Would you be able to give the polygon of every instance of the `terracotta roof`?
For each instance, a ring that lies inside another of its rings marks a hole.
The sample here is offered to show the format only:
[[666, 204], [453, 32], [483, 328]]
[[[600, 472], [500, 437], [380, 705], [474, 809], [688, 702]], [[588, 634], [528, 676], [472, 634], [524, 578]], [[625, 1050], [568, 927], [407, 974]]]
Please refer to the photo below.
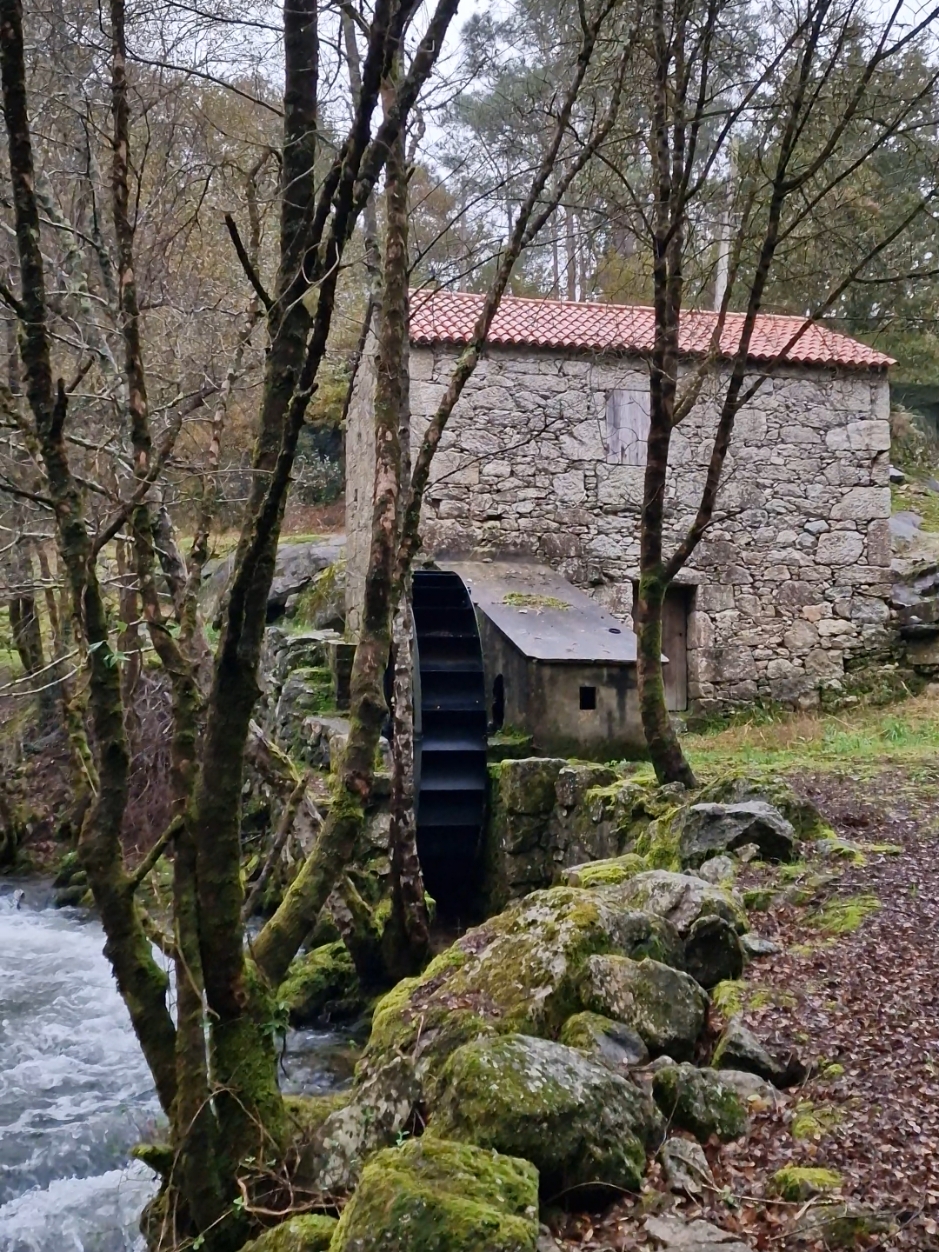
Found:
[[[505, 296], [496, 315], [487, 341], [491, 344], [588, 351], [650, 351], [653, 339], [653, 310], [647, 307], [559, 301]], [[468, 343], [483, 302], [483, 295], [438, 290], [412, 292], [410, 332], [413, 344]], [[894, 363], [892, 358], [850, 338], [817, 325], [810, 325], [787, 354], [786, 360], [807, 365], [833, 365], [860, 369], [883, 368]], [[752, 336], [750, 358], [756, 361], [775, 360], [804, 323], [803, 318], [761, 313]], [[717, 317], [714, 311], [686, 310], [682, 313], [680, 348], [689, 355], [706, 353]], [[729, 313], [721, 336], [721, 354], [732, 357], [742, 328], [743, 314]]]

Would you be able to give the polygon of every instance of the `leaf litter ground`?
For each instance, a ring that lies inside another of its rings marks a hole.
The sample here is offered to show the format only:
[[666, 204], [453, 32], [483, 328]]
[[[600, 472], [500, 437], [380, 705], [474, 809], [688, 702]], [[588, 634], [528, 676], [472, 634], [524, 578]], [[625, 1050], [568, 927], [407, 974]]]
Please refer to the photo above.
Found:
[[[817, 1251], [842, 1245], [812, 1222], [819, 1200], [789, 1205], [772, 1200], [771, 1178], [783, 1166], [821, 1167], [838, 1172], [844, 1181], [834, 1196], [867, 1211], [882, 1231], [862, 1233], [849, 1246], [918, 1252], [939, 1251], [939, 766], [919, 765], [862, 775], [804, 775], [792, 781], [816, 802], [841, 839], [860, 845], [896, 845], [900, 853], [864, 850], [865, 864], [813, 857], [782, 881], [779, 872], [751, 871], [740, 880], [741, 889], [770, 885], [778, 890], [768, 910], [750, 914], [754, 931], [778, 941], [782, 953], [750, 964], [742, 991], [743, 1021], [765, 1039], [796, 1046], [815, 1071], [802, 1088], [753, 1116], [752, 1134], [737, 1143], [706, 1145], [716, 1186], [697, 1202], [668, 1195], [654, 1165], [648, 1189], [640, 1197], [625, 1197], [603, 1214], [559, 1216], [553, 1227], [563, 1249], [618, 1252], [646, 1246], [644, 1217], [671, 1207], [686, 1218], [704, 1217], [756, 1249]], [[858, 920], [850, 902], [875, 896], [880, 905], [852, 933], [825, 933], [818, 920]], [[714, 1030], [723, 1024], [715, 1013]]]

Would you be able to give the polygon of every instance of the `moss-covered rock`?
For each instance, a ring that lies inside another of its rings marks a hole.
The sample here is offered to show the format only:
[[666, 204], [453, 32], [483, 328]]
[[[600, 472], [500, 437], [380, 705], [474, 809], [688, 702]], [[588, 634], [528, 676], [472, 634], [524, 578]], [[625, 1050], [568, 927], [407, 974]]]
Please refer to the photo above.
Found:
[[496, 788], [495, 801], [508, 813], [519, 815], [548, 817], [557, 802], [556, 785], [560, 772], [569, 764], [562, 759], [530, 757], [517, 760], [505, 761], [489, 769]]
[[328, 1252], [337, 1224], [337, 1219], [324, 1215], [311, 1214], [296, 1216], [269, 1230], [245, 1246], [242, 1252]]
[[759, 848], [761, 858], [768, 862], [787, 862], [792, 860], [796, 839], [794, 828], [775, 807], [761, 800], [752, 800], [736, 804], [697, 803], [681, 810], [674, 820], [679, 840], [679, 857], [683, 866], [698, 867], [710, 858], [752, 844]]
[[695, 1043], [705, 1026], [708, 1001], [706, 993], [689, 975], [648, 958], [639, 961], [617, 956], [599, 955], [588, 958], [584, 972], [581, 995], [586, 1007], [594, 1012], [626, 1023], [638, 1033], [653, 1055], [666, 1054], [680, 1059], [692, 1055]]
[[316, 1112], [309, 1113], [308, 1134], [299, 1153], [297, 1181], [309, 1189], [332, 1195], [348, 1194], [354, 1188], [366, 1160], [379, 1149], [390, 1146], [413, 1125], [422, 1094], [410, 1061], [404, 1057], [396, 1057], [357, 1084], [315, 1125], [311, 1124]]
[[816, 1196], [835, 1191], [842, 1185], [842, 1176], [835, 1171], [823, 1168], [787, 1166], [779, 1170], [773, 1175], [772, 1188], [774, 1194], [789, 1202], [800, 1202]]
[[650, 868], [645, 859], [634, 852], [630, 852], [618, 857], [584, 863], [563, 870], [560, 876], [561, 882], [567, 885], [586, 888], [614, 886], [630, 879]]
[[747, 929], [746, 911], [739, 895], [729, 887], [713, 885], [694, 875], [657, 870], [639, 874], [618, 886], [605, 889], [611, 898], [620, 901], [623, 905], [652, 913], [664, 918], [674, 926], [680, 935], [686, 936], [695, 922], [702, 916], [724, 917], [740, 934]]
[[635, 1030], [625, 1024], [592, 1012], [586, 1011], [574, 1015], [565, 1022], [560, 1035], [560, 1043], [573, 1047], [618, 1070], [647, 1063], [649, 1054], [645, 1043]]
[[426, 1136], [377, 1154], [366, 1167], [356, 1193], [344, 1211], [329, 1252], [535, 1252], [538, 1235], [537, 1216], [538, 1173], [530, 1163], [460, 1143], [452, 1143]]
[[467, 1043], [450, 1058], [441, 1081], [440, 1096], [427, 1133], [462, 1140], [530, 1160], [538, 1167], [543, 1195], [611, 1188], [639, 1189], [645, 1166], [646, 1152], [661, 1140], [661, 1121], [646, 1094], [622, 1076], [571, 1047], [521, 1034]]
[[726, 980], [738, 980], [744, 968], [745, 958], [741, 941], [733, 925], [722, 917], [713, 915], [699, 917], [692, 925], [685, 940], [684, 963], [686, 971], [702, 986], [709, 989]]
[[[865, 1239], [869, 1246], [871, 1236], [896, 1231], [896, 1221], [892, 1214], [872, 1209], [867, 1209], [850, 1202], [826, 1202], [807, 1206], [792, 1228], [791, 1237], [798, 1245], [821, 1246], [827, 1249], [856, 1249], [861, 1239]], [[884, 1240], [878, 1240], [881, 1247], [888, 1246]]]
[[327, 944], [295, 958], [280, 989], [280, 1000], [286, 1005], [292, 1025], [309, 1025], [320, 1021], [341, 1020], [356, 1016], [362, 1011], [365, 1002], [351, 957], [344, 943], [340, 941]]
[[716, 780], [703, 788], [696, 797], [700, 803], [738, 804], [758, 800], [772, 805], [791, 824], [799, 840], [813, 840], [833, 833], [814, 804], [794, 790], [788, 781], [778, 776], [730, 775]]
[[714, 1134], [724, 1142], [738, 1137], [746, 1131], [748, 1122], [745, 1105], [735, 1091], [721, 1083], [719, 1076], [712, 1071], [698, 1069], [690, 1064], [664, 1065], [656, 1071], [653, 1080], [653, 1097], [669, 1124], [689, 1132], [704, 1143]]
[[460, 938], [452, 947], [435, 959], [421, 977], [403, 981], [377, 1005], [363, 1063], [365, 1073], [399, 1055], [410, 1056], [425, 1086], [425, 1095], [432, 1100], [434, 1078], [449, 1055], [459, 1046], [480, 1036], [516, 1032], [555, 1038], [567, 1018], [587, 1006], [581, 1003], [581, 976], [587, 959], [596, 953], [654, 954], [681, 961], [681, 945], [674, 930], [664, 920], [632, 910], [604, 892], [563, 887], [533, 894]]
[[793, 1049], [789, 1049], [785, 1054], [778, 1054], [767, 1047], [748, 1029], [737, 1018], [733, 1018], [726, 1028], [715, 1050], [712, 1063], [715, 1068], [741, 1071], [753, 1073], [776, 1086], [783, 1088], [798, 1084], [806, 1078], [807, 1069]]

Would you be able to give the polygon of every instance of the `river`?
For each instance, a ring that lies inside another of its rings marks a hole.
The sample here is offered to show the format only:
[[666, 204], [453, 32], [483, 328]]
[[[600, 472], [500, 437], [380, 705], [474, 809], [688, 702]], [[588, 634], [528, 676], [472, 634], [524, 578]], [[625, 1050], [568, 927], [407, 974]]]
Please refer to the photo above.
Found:
[[[130, 1252], [140, 1246], [137, 1224], [141, 1209], [154, 1190], [154, 1174], [128, 1157], [130, 1147], [158, 1129], [160, 1114], [150, 1077], [102, 952], [103, 934], [97, 921], [77, 910], [54, 910], [47, 886], [0, 880], [0, 1252]], [[347, 1038], [332, 1032], [303, 1031], [289, 1032], [283, 1070], [283, 1089], [311, 1094], [338, 1089], [350, 1080], [352, 1060]]]

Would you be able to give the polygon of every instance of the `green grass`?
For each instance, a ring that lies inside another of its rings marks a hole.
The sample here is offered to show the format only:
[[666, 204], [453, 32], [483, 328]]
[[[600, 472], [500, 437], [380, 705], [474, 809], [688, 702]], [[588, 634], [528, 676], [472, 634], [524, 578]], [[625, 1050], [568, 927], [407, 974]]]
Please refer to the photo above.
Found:
[[939, 494], [926, 488], [917, 489], [915, 481], [891, 487], [892, 512], [913, 511], [923, 518], [921, 530], [931, 533], [939, 532]]
[[933, 764], [939, 751], [939, 701], [933, 696], [923, 695], [886, 707], [866, 707], [834, 713], [802, 713], [767, 717], [766, 710], [756, 710], [753, 719], [743, 718], [723, 729], [688, 735], [682, 742], [693, 767], [704, 775], [725, 772], [783, 773], [803, 769], [845, 771], [867, 776], [878, 772], [886, 765], [927, 766]]

